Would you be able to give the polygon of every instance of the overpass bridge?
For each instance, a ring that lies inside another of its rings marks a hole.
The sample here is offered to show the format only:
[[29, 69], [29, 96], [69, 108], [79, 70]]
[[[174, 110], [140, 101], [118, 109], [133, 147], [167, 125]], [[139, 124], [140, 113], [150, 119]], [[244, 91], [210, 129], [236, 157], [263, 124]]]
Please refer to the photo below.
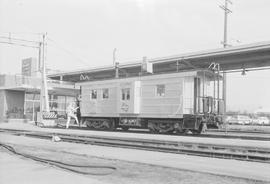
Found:
[[[151, 58], [146, 61], [153, 64], [153, 74], [168, 73], [188, 70], [197, 69], [205, 69], [209, 67], [211, 63], [219, 63], [221, 72], [229, 72], [235, 70], [239, 71], [244, 70], [250, 70], [256, 68], [270, 67], [270, 42], [259, 42], [261, 43], [256, 43], [238, 46], [216, 49], [177, 55], [155, 58]], [[89, 68], [78, 70], [57, 73], [48, 75], [49, 78], [59, 80], [75, 82], [79, 82], [91, 80], [100, 80], [112, 78], [115, 78], [117, 72], [119, 78], [137, 76], [141, 75], [142, 60], [128, 63], [121, 63], [115, 66], [108, 66], [93, 68]], [[88, 61], [90, 63], [96, 61]]]

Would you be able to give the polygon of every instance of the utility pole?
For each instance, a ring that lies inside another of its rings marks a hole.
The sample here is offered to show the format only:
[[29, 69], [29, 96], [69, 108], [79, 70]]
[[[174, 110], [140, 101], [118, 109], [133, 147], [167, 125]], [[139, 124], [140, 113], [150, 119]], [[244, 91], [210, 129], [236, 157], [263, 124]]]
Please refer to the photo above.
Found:
[[225, 4], [224, 5], [220, 5], [220, 8], [224, 10], [224, 36], [223, 41], [222, 43], [224, 48], [226, 48], [228, 46], [227, 37], [227, 24], [228, 14], [233, 12], [228, 8], [228, 3], [232, 4], [233, 3], [229, 0], [225, 0]]
[[[229, 13], [233, 13], [232, 12], [228, 7], [228, 3], [232, 4], [233, 3], [229, 0], [225, 0], [225, 4], [220, 6], [220, 8], [224, 10], [224, 36], [222, 44], [225, 49], [228, 45], [227, 36], [227, 31], [228, 15]], [[223, 91], [222, 96], [223, 94], [224, 111], [224, 116], [226, 113], [226, 98], [227, 96], [226, 91], [227, 81], [227, 77], [225, 71], [223, 71]], [[226, 134], [227, 132], [227, 125], [224, 126], [226, 126], [225, 130], [226, 128]]]
[[116, 50], [118, 49], [114, 48], [113, 53], [113, 66], [115, 66], [116, 62]]
[[45, 52], [45, 40], [46, 34], [43, 34], [42, 37], [42, 43], [40, 43], [39, 54], [40, 54], [42, 49], [42, 57], [39, 55], [39, 59], [42, 58], [42, 65], [41, 71], [42, 75], [41, 95], [40, 101], [41, 99], [40, 106], [41, 117], [43, 112], [49, 112], [49, 104], [48, 95], [47, 80], [46, 69]]

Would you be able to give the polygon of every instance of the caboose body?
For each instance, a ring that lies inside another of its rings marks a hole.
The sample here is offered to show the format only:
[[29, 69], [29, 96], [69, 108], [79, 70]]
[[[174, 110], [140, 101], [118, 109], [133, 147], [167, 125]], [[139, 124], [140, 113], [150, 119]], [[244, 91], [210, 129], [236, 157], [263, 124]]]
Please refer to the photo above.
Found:
[[183, 132], [189, 130], [193, 132], [201, 132], [203, 124], [217, 119], [222, 113], [222, 100], [216, 97], [216, 88], [212, 84], [217, 75], [210, 71], [190, 71], [186, 72], [165, 74], [157, 74], [126, 78], [118, 78], [107, 80], [78, 83], [81, 87], [81, 115], [85, 124], [92, 129], [114, 129], [120, 127], [125, 130], [132, 128], [147, 128], [153, 132]]

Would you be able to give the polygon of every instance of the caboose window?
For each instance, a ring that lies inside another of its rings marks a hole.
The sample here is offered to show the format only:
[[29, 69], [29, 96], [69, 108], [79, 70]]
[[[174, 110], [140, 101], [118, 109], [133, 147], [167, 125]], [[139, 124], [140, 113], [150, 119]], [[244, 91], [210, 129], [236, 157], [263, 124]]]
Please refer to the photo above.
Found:
[[161, 85], [157, 85], [156, 88], [156, 96], [163, 97], [165, 96], [165, 85], [163, 84]]
[[97, 99], [97, 90], [91, 90], [91, 99]]
[[130, 89], [128, 88], [124, 88], [126, 89], [122, 89], [122, 100], [130, 100]]
[[109, 89], [107, 87], [106, 89], [102, 89], [103, 95], [103, 99], [108, 99], [109, 97]]
[[123, 88], [122, 91], [122, 100], [125, 100], [125, 92]]
[[127, 89], [126, 93], [127, 91], [126, 95], [126, 99], [129, 100], [130, 100], [130, 89]]

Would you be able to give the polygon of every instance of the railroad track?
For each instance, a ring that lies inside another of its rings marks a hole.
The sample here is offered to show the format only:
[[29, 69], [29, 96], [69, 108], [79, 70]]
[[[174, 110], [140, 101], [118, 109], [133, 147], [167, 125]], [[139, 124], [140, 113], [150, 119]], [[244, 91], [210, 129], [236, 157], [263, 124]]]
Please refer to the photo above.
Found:
[[270, 149], [265, 148], [251, 147], [246, 147], [226, 145], [211, 144], [199, 143], [183, 142], [177, 141], [165, 141], [145, 139], [129, 138], [120, 138], [104, 136], [95, 136], [73, 135], [61, 133], [49, 133], [37, 131], [25, 131], [5, 129], [0, 129], [0, 133], [6, 133], [15, 135], [20, 136], [24, 136], [43, 139], [52, 139], [52, 137], [56, 135], [60, 137], [62, 141], [67, 142], [84, 144], [104, 146], [116, 147], [136, 149], [153, 151], [170, 153], [179, 154], [184, 154], [201, 156], [228, 159], [232, 159], [250, 161], [268, 163], [270, 163]]
[[230, 129], [231, 130], [217, 129], [208, 129], [207, 132], [218, 132], [227, 133], [225, 132], [230, 133], [235, 133], [250, 134], [256, 134], [261, 135], [259, 134], [264, 135], [268, 135], [270, 134], [269, 130], [268, 132], [266, 131], [259, 131], [253, 130], [255, 131], [244, 130]]
[[[264, 141], [270, 141], [270, 136], [266, 135], [268, 136], [262, 136], [255, 133], [247, 135], [246, 133], [237, 132], [240, 134], [236, 135], [229, 134], [231, 133], [238, 133], [236, 132], [228, 132], [228, 134], [210, 134], [213, 133], [218, 133], [220, 132], [209, 131], [204, 134], [194, 135], [190, 135], [192, 136], [203, 137], [214, 138], [218, 138], [235, 139], [251, 140]], [[226, 133], [224, 132], [223, 132], [221, 133]]]
[[[270, 141], [270, 135], [268, 134], [247, 133], [247, 135], [244, 131], [244, 133], [240, 132], [229, 132], [226, 134], [222, 131], [209, 130], [205, 133], [201, 134], [169, 134], [163, 133], [164, 134], [162, 135], [175, 136], [181, 136], [196, 137], [215, 138], [235, 139], [253, 140], [260, 141]], [[126, 133], [135, 133], [142, 134], [140, 133], [147, 134], [153, 134], [152, 132], [135, 129], [133, 129], [126, 131], [120, 130], [116, 130], [113, 132]], [[88, 129], [84, 127], [77, 128], [79, 127], [72, 127], [72, 129], [75, 129], [88, 131], [90, 129]], [[229, 133], [239, 133], [239, 135], [233, 135]], [[162, 134], [162, 133], [155, 133], [158, 135]], [[99, 130], [90, 130], [93, 131], [101, 131]], [[110, 131], [105, 131], [108, 132], [112, 132]], [[218, 134], [221, 133], [223, 134]], [[265, 135], [267, 136], [264, 136]]]
[[[164, 134], [162, 135], [175, 136], [185, 136], [194, 137], [213, 138], [217, 138], [236, 139], [250, 140], [265, 141], [270, 141], [270, 135], [265, 133], [263, 134], [256, 133], [249, 132], [251, 133], [233, 131], [225, 133], [225, 131], [209, 130], [206, 131], [208, 132], [201, 134], [172, 134], [160, 133], [156, 133], [157, 135]], [[120, 130], [116, 130], [113, 132], [126, 133], [134, 133], [153, 134], [152, 132], [135, 129], [132, 129], [127, 131]], [[90, 131], [85, 127], [71, 127], [71, 129], [75, 129], [79, 130]], [[92, 131], [101, 131], [99, 130], [90, 130]], [[239, 135], [235, 135], [235, 133], [239, 133]], [[229, 133], [234, 133], [234, 135], [233, 135]], [[108, 132], [112, 132], [110, 131], [105, 131]], [[221, 133], [223, 134], [218, 134]]]

